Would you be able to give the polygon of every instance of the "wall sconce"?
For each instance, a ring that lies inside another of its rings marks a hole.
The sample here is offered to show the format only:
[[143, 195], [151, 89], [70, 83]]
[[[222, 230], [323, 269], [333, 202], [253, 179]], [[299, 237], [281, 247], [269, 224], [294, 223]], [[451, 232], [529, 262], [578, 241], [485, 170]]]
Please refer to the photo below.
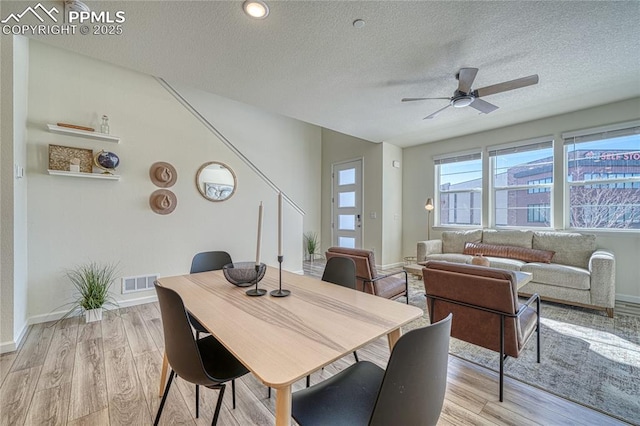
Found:
[[433, 201], [432, 198], [427, 198], [425, 205], [425, 211], [426, 209], [428, 215], [427, 220], [427, 240], [431, 239], [430, 238], [430, 217], [431, 213], [434, 209]]

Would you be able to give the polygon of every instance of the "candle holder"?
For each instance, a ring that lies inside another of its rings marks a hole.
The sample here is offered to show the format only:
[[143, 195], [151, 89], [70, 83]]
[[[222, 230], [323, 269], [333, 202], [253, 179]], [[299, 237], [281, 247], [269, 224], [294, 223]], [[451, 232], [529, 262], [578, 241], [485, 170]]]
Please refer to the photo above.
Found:
[[289, 296], [291, 292], [288, 290], [282, 290], [282, 267], [283, 257], [281, 254], [279, 257], [278, 255], [279, 269], [279, 288], [278, 290], [274, 290], [270, 292], [270, 295], [274, 297], [284, 297]]
[[259, 289], [258, 287], [259, 275], [259, 271], [262, 264], [258, 264], [260, 265], [255, 265], [256, 276], [255, 281], [255, 288], [253, 289], [247, 290], [246, 293], [249, 296], [262, 296], [266, 294], [266, 290], [264, 289]]

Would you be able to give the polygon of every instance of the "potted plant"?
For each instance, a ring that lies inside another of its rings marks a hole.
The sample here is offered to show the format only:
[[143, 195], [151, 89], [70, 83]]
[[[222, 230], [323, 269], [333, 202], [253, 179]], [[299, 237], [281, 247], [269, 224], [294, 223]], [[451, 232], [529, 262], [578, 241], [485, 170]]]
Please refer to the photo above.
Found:
[[117, 306], [117, 304], [110, 294], [110, 289], [113, 282], [116, 278], [116, 265], [110, 264], [102, 264], [95, 262], [90, 262], [78, 266], [73, 269], [66, 271], [66, 275], [72, 283], [76, 291], [75, 299], [72, 303], [72, 308], [63, 318], [68, 316], [78, 309], [85, 313], [85, 318], [86, 322], [98, 321], [102, 319], [102, 311], [105, 305]]
[[309, 257], [309, 261], [313, 261], [316, 254], [319, 248], [318, 236], [316, 232], [308, 232], [303, 235], [304, 239], [305, 249], [306, 253]]

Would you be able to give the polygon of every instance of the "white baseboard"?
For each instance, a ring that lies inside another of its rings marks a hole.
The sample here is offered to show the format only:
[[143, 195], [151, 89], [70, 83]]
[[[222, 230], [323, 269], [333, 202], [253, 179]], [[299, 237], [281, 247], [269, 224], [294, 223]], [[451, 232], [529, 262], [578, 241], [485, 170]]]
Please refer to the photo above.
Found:
[[14, 352], [17, 348], [17, 347], [16, 343], [12, 341], [7, 341], [9, 342], [1, 342], [0, 345], [0, 354], [8, 353], [10, 352]]
[[640, 306], [640, 298], [639, 296], [635, 296], [620, 294], [616, 294], [615, 299], [619, 301], [632, 303], [639, 304]]
[[28, 323], [25, 323], [22, 329], [18, 335], [15, 341], [11, 341], [5, 342], [0, 343], [0, 354], [2, 354], [16, 351], [25, 337], [27, 333], [28, 329]]
[[[51, 313], [33, 316], [29, 318], [28, 323], [30, 325], [52, 321], [55, 321], [63, 317], [69, 311], [59, 311]], [[114, 309], [127, 307], [150, 303], [157, 301], [157, 296], [153, 295], [134, 299], [130, 299], [118, 301], [118, 306]], [[78, 315], [81, 313], [79, 311], [74, 315]]]

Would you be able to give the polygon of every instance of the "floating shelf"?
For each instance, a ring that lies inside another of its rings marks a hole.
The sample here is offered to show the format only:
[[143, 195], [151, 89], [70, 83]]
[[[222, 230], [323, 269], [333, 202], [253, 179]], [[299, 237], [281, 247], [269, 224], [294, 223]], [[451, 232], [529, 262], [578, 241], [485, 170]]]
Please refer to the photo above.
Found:
[[120, 143], [120, 137], [108, 134], [97, 132], [86, 131], [78, 129], [63, 127], [53, 124], [47, 124], [48, 130], [53, 133], [57, 133], [69, 135], [110, 142], [116, 143]]
[[96, 173], [71, 172], [69, 171], [53, 170], [49, 169], [48, 172], [50, 175], [54, 175], [71, 177], [90, 178], [94, 179], [113, 180], [120, 180], [120, 175], [116, 175]]

